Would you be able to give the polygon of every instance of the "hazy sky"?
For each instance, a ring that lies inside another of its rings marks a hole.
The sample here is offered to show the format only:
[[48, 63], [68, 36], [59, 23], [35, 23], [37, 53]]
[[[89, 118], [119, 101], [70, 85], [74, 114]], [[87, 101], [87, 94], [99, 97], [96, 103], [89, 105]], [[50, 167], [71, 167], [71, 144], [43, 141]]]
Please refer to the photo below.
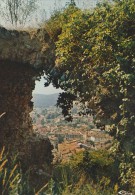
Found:
[[62, 91], [63, 90], [59, 89], [54, 88], [50, 83], [50, 86], [48, 87], [44, 87], [44, 83], [45, 81], [43, 77], [42, 77], [40, 81], [36, 81], [35, 90], [34, 89], [33, 93], [40, 94], [47, 94], [45, 95], [50, 94], [52, 94], [62, 92]]

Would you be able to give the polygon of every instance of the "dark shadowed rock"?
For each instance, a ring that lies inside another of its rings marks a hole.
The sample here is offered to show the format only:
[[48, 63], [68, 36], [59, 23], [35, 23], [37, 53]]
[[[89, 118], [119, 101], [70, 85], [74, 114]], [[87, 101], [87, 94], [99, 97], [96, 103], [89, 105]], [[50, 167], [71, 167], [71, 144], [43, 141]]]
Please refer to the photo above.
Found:
[[25, 172], [29, 169], [33, 170], [31, 174], [38, 171], [40, 169], [44, 170], [45, 167], [42, 165], [48, 164], [50, 166], [53, 157], [51, 152], [52, 146], [50, 142], [47, 138], [45, 139], [38, 138], [33, 132], [32, 126], [32, 122], [29, 113], [33, 110], [32, 96], [32, 92], [35, 86], [35, 79], [42, 74], [42, 71], [54, 66], [55, 57], [54, 54], [54, 45], [46, 31], [44, 29], [31, 31], [31, 32], [24, 31], [8, 30], [0, 26], [0, 117], [0, 138], [0, 148], [6, 145], [6, 148], [9, 152], [9, 154], [18, 154], [19, 159], [22, 163], [22, 167]]

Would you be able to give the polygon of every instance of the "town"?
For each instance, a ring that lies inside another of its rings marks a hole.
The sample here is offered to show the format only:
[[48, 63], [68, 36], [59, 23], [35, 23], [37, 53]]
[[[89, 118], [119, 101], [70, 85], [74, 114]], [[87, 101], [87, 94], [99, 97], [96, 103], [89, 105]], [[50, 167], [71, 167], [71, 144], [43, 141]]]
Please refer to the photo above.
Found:
[[31, 114], [32, 119], [33, 123], [33, 128], [36, 134], [45, 138], [49, 138], [49, 139], [53, 146], [54, 159], [55, 163], [57, 161], [67, 160], [74, 154], [82, 150], [88, 149], [89, 150], [109, 149], [112, 144], [112, 137], [108, 134], [106, 130], [102, 130], [98, 128], [94, 124], [93, 120], [93, 116], [91, 115], [80, 116], [78, 113], [78, 109], [79, 108], [75, 107], [72, 109], [73, 117], [73, 121], [71, 122], [67, 122], [61, 113], [61, 109], [56, 107], [57, 106], [51, 106], [47, 107], [35, 107]]

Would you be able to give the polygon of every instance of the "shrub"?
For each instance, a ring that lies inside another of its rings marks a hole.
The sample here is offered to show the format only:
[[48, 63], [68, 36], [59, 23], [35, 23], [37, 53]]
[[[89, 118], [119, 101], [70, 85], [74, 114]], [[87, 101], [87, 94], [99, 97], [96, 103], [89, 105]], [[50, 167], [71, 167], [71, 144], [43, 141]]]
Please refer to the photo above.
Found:
[[9, 159], [9, 153], [8, 155], [5, 151], [5, 147], [4, 146], [2, 150], [0, 153], [0, 195], [16, 195], [14, 194], [22, 195], [27, 194], [34, 195], [34, 189], [33, 189], [30, 187], [28, 174], [23, 174], [21, 170], [19, 162], [17, 160], [17, 156], [11, 156], [11, 154]]
[[114, 160], [113, 156], [111, 156], [109, 152], [105, 150], [91, 151], [87, 151], [86, 149], [86, 151], [78, 153], [77, 155], [72, 158], [70, 162], [70, 166], [77, 172], [81, 175], [85, 175], [87, 179], [88, 179], [94, 182], [95, 183], [99, 182], [104, 183], [106, 182], [101, 182], [105, 178], [109, 179], [108, 180], [108, 186], [111, 182], [111, 184], [116, 184], [118, 181], [119, 174], [118, 167], [119, 163]]

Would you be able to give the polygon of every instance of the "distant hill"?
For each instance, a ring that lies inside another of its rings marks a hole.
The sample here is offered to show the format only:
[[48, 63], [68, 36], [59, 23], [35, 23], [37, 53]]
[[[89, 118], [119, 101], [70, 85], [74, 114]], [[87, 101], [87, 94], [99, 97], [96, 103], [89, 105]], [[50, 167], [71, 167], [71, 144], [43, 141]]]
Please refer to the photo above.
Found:
[[33, 94], [33, 96], [32, 100], [34, 103], [34, 107], [48, 107], [56, 105], [57, 101], [57, 100], [59, 93], [57, 93], [55, 94], [46, 95], [42, 94]]

